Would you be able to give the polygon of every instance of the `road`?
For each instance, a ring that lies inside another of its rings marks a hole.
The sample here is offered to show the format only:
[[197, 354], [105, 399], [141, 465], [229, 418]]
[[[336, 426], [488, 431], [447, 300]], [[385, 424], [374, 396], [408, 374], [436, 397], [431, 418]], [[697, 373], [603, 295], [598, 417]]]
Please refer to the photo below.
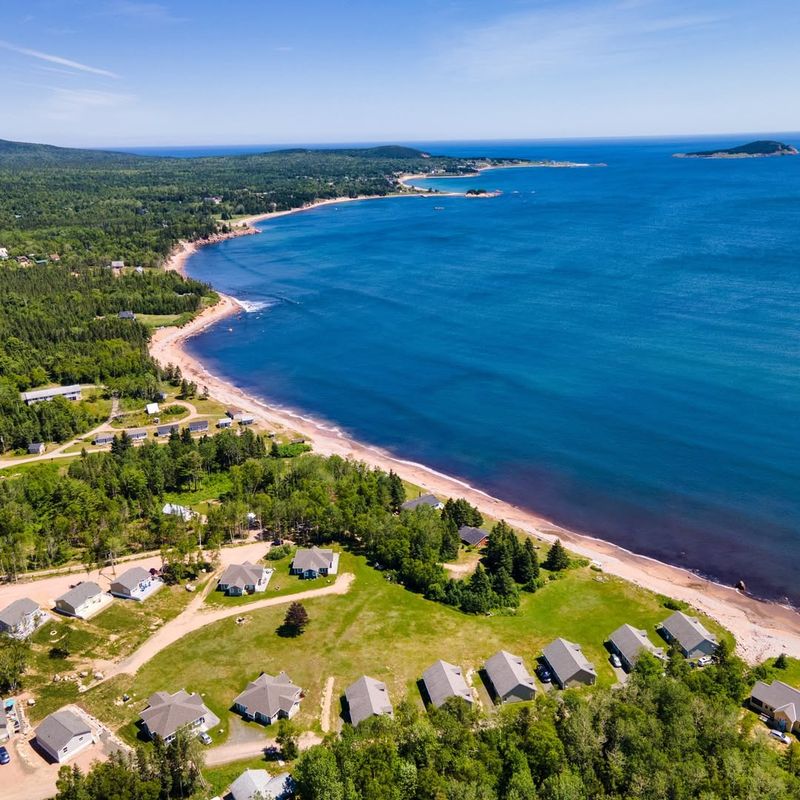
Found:
[[[257, 741], [226, 744], [212, 748], [207, 751], [205, 760], [206, 766], [212, 767], [246, 759], [250, 759], [265, 755], [267, 747], [277, 747], [276, 741], [272, 739], [263, 739]], [[322, 737], [312, 731], [306, 731], [298, 736], [298, 745], [301, 751], [309, 748], [322, 742]]]

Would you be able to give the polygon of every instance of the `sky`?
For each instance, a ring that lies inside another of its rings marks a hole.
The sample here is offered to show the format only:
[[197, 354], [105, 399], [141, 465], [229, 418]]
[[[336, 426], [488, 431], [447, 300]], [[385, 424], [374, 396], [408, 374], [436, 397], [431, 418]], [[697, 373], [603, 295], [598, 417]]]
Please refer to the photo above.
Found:
[[77, 146], [117, 146], [366, 142], [642, 136], [800, 130], [800, 0], [407, 0], [161, 0], [0, 0], [0, 138]]

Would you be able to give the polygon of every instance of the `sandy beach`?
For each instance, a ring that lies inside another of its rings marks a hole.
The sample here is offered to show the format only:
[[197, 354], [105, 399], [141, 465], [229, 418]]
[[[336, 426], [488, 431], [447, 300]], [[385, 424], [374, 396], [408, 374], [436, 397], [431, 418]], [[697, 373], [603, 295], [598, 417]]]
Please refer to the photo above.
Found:
[[[783, 652], [800, 658], [800, 614], [787, 607], [754, 599], [732, 588], [714, 583], [685, 570], [632, 553], [615, 545], [555, 525], [530, 511], [498, 499], [454, 477], [439, 473], [422, 465], [400, 459], [381, 449], [351, 439], [336, 427], [320, 423], [308, 416], [271, 405], [266, 399], [252, 396], [210, 372], [184, 349], [184, 343], [191, 337], [217, 322], [243, 310], [234, 298], [221, 294], [219, 303], [205, 310], [183, 328], [163, 328], [154, 332], [150, 347], [151, 355], [162, 364], [177, 364], [186, 378], [207, 387], [212, 397], [224, 404], [237, 406], [249, 411], [266, 427], [285, 427], [312, 441], [316, 452], [360, 460], [385, 470], [393, 470], [406, 480], [442, 497], [464, 497], [488, 516], [504, 519], [519, 529], [548, 541], [560, 537], [571, 550], [602, 565], [604, 571], [656, 592], [684, 601], [718, 621], [736, 636], [738, 653], [751, 664]], [[185, 274], [187, 259], [204, 243], [180, 243], [164, 266]], [[255, 216], [238, 220], [236, 224], [250, 226], [266, 219], [304, 211], [322, 205], [369, 198], [325, 200], [296, 210]], [[422, 176], [404, 176], [405, 181]]]

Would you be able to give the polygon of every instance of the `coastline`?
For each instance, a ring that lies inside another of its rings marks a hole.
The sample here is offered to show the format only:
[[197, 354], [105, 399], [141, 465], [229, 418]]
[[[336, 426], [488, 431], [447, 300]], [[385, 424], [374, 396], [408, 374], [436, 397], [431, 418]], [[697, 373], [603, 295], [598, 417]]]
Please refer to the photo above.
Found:
[[[413, 462], [400, 459], [381, 449], [350, 438], [334, 426], [326, 425], [300, 413], [274, 406], [245, 392], [232, 383], [209, 372], [184, 346], [188, 339], [225, 318], [243, 310], [234, 298], [219, 292], [219, 303], [205, 309], [183, 328], [163, 328], [155, 331], [150, 343], [150, 353], [158, 362], [178, 364], [186, 378], [208, 387], [209, 393], [221, 403], [245, 408], [266, 426], [281, 426], [297, 432], [312, 441], [317, 453], [356, 459], [386, 470], [393, 470], [406, 480], [441, 496], [464, 497], [488, 516], [505, 519], [511, 525], [548, 541], [558, 537], [573, 551], [602, 565], [603, 571], [649, 590], [684, 601], [714, 619], [735, 634], [739, 654], [751, 664], [783, 652], [800, 658], [800, 614], [788, 607], [752, 598], [730, 587], [715, 583], [686, 570], [631, 552], [611, 543], [559, 527], [532, 512], [496, 498], [458, 479]], [[310, 210], [322, 205], [386, 197], [426, 196], [412, 191], [405, 194], [324, 200], [296, 209], [250, 216], [236, 221], [238, 228], [253, 230], [251, 225], [264, 220]], [[188, 258], [208, 241], [179, 244], [163, 266], [185, 275]], [[411, 175], [402, 177], [401, 181], [424, 177]], [[244, 230], [224, 236], [242, 235]]]

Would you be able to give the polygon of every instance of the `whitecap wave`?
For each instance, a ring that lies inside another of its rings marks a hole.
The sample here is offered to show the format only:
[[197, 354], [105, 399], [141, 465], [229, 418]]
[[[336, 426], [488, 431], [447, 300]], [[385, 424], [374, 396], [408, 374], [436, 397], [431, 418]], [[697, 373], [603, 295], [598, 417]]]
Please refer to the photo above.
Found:
[[276, 305], [276, 301], [262, 300], [257, 301], [234, 298], [235, 302], [247, 313], [253, 313], [264, 310]]

